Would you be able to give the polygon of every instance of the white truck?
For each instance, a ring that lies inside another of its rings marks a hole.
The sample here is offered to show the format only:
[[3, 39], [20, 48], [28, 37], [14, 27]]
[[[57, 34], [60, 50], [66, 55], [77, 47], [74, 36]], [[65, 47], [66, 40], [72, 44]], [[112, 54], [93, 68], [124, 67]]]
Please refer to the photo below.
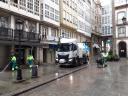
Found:
[[62, 38], [61, 40], [60, 38], [60, 43], [58, 44], [58, 48], [56, 52], [56, 63], [59, 63], [60, 66], [76, 66], [84, 64], [87, 64], [87, 57], [88, 51], [89, 51], [87, 47], [89, 47], [84, 44], [86, 43], [78, 43], [76, 39], [72, 39]]

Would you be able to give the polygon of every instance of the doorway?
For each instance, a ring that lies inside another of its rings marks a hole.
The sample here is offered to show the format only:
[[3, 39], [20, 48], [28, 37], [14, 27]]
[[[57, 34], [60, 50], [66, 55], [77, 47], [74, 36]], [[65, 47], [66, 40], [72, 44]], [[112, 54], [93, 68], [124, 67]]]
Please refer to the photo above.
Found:
[[120, 44], [118, 46], [119, 50], [119, 56], [122, 57], [126, 57], [127, 55], [126, 48], [127, 50], [126, 43], [127, 42], [122, 41], [118, 43]]
[[21, 64], [24, 65], [25, 63], [25, 48], [23, 47], [22, 46], [20, 50], [18, 46], [15, 46], [15, 51], [17, 59], [18, 61], [19, 53], [19, 49], [21, 53], [20, 54]]
[[47, 49], [45, 48], [43, 48], [43, 63], [47, 63]]

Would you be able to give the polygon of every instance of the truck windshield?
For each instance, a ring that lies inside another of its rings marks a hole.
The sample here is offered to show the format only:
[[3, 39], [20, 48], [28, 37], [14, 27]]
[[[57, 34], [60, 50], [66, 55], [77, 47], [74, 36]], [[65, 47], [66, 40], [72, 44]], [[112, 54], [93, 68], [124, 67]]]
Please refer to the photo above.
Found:
[[59, 44], [58, 48], [58, 52], [66, 52], [70, 51], [70, 44], [65, 44], [67, 43], [63, 44]]

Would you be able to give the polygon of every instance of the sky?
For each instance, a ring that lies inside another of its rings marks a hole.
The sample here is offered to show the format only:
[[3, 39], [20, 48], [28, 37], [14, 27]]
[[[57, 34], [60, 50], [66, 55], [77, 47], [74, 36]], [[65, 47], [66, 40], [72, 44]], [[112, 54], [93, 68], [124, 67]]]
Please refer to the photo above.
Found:
[[101, 0], [101, 4], [104, 5], [111, 4], [111, 0]]

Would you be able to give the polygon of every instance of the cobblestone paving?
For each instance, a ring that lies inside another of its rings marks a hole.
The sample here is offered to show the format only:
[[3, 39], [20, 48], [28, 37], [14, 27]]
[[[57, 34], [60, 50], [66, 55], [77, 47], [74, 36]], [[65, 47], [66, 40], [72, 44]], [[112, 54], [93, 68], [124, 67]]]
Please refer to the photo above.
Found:
[[32, 90], [26, 93], [19, 95], [22, 96], [128, 96], [128, 60], [126, 59], [122, 59], [118, 62], [107, 62], [108, 66], [109, 67], [103, 68], [97, 68], [96, 65], [92, 65], [85, 69], [82, 69], [82, 70], [75, 73], [71, 74], [70, 75], [57, 80], [48, 84]]

